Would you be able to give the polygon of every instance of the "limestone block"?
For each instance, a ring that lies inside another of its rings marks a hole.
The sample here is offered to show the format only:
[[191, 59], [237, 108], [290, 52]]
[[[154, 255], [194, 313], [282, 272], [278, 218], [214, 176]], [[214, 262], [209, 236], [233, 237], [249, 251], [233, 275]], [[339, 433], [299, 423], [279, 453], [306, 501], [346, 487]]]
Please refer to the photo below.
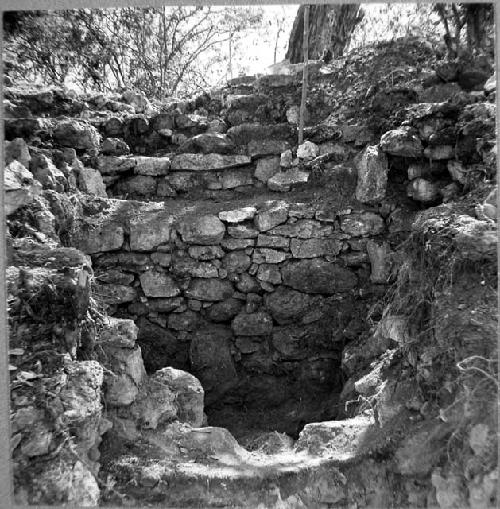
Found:
[[103, 181], [101, 173], [97, 170], [92, 168], [81, 168], [78, 172], [78, 186], [80, 190], [88, 194], [103, 197], [107, 197], [106, 187]]
[[255, 172], [254, 174], [255, 178], [262, 182], [266, 182], [273, 176], [280, 171], [280, 159], [277, 157], [265, 157], [257, 160]]
[[230, 282], [226, 280], [210, 279], [193, 279], [190, 283], [188, 288], [185, 293], [187, 297], [203, 301], [221, 301], [226, 299], [232, 297], [234, 290]]
[[202, 216], [194, 216], [182, 218], [178, 227], [180, 233], [184, 242], [191, 244], [208, 245], [215, 245], [219, 244], [223, 237], [226, 230], [224, 224], [219, 220], [217, 216], [211, 215], [206, 215]]
[[284, 252], [268, 248], [258, 248], [254, 250], [252, 258], [253, 263], [261, 264], [262, 263], [270, 263], [275, 264], [280, 263], [286, 259], [286, 255]]
[[240, 312], [243, 306], [242, 301], [234, 298], [230, 298], [219, 302], [217, 302], [208, 308], [207, 312], [207, 316], [211, 321], [216, 322], [226, 322], [230, 320]]
[[224, 155], [212, 153], [210, 154], [188, 153], [178, 154], [172, 158], [171, 167], [172, 170], [202, 171], [226, 169], [248, 165], [251, 161], [248, 156], [240, 155]]
[[339, 254], [343, 244], [339, 241], [334, 239], [318, 238], [314, 238], [303, 240], [293, 238], [290, 243], [290, 249], [294, 258], [315, 258], [326, 255], [334, 256]]
[[223, 221], [231, 224], [235, 224], [240, 223], [244, 221], [253, 219], [256, 213], [256, 208], [252, 206], [243, 207], [242, 208], [228, 211], [223, 211], [219, 213], [219, 218]]
[[255, 225], [259, 231], [266, 231], [285, 222], [288, 217], [288, 204], [285, 202], [280, 201], [276, 202], [267, 202], [265, 206], [259, 210], [257, 215], [255, 216], [254, 221]]
[[390, 154], [393, 155], [405, 157], [420, 157], [423, 153], [423, 149], [421, 141], [415, 133], [414, 129], [408, 126], [404, 126], [397, 129], [386, 132], [381, 138], [379, 145], [381, 150]]
[[353, 272], [347, 269], [320, 259], [306, 259], [295, 262], [289, 262], [282, 267], [281, 271], [284, 284], [300, 291], [307, 293], [332, 294], [339, 292], [347, 291], [355, 287], [357, 283], [357, 277]]
[[71, 120], [64, 120], [57, 123], [53, 132], [53, 138], [58, 144], [66, 147], [70, 147], [81, 150], [98, 150], [100, 145], [101, 137], [96, 128], [81, 121]]
[[283, 172], [277, 173], [270, 178], [267, 182], [267, 185], [271, 191], [284, 192], [291, 190], [290, 189], [294, 186], [307, 183], [309, 179], [309, 172], [301, 171], [297, 169], [291, 169]]
[[319, 305], [321, 297], [300, 292], [284, 286], [281, 286], [276, 289], [277, 290], [265, 296], [265, 303], [266, 307], [270, 312], [273, 318], [280, 324], [285, 324], [301, 320], [304, 315], [310, 310]]
[[130, 221], [130, 249], [134, 251], [150, 251], [162, 244], [168, 243], [171, 238], [171, 232], [173, 220], [171, 216], [162, 211], [153, 213], [142, 213], [137, 217]]
[[148, 270], [140, 275], [141, 286], [146, 296], [151, 297], [174, 297], [180, 294], [180, 289], [171, 277], [165, 273], [152, 270]]
[[385, 225], [383, 218], [377, 214], [370, 212], [361, 213], [346, 215], [341, 218], [341, 230], [346, 233], [354, 237], [369, 235], [376, 235], [384, 231]]
[[304, 160], [308, 161], [313, 159], [318, 156], [319, 152], [319, 146], [314, 143], [310, 141], [305, 141], [304, 143], [298, 146], [297, 151], [297, 157]]
[[262, 312], [248, 313], [241, 313], [234, 318], [232, 322], [232, 327], [234, 334], [242, 336], [255, 336], [266, 335], [271, 332], [273, 325], [272, 318], [268, 313], [261, 311]]
[[385, 197], [387, 181], [388, 167], [388, 163], [386, 155], [376, 146], [367, 146], [361, 156], [357, 161], [358, 179], [355, 193], [356, 199], [364, 203], [373, 203], [381, 201]]

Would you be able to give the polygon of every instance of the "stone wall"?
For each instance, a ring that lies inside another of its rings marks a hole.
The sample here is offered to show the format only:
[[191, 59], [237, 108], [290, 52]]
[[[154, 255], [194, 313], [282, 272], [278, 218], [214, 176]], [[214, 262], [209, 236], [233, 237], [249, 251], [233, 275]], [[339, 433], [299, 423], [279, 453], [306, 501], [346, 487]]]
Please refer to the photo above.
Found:
[[389, 245], [384, 237], [398, 229], [387, 210], [386, 219], [368, 207], [335, 211], [311, 204], [282, 201], [263, 202], [234, 209], [221, 205], [203, 210], [202, 206], [180, 207], [176, 210], [163, 204], [112, 201], [114, 207], [98, 213], [82, 227], [74, 244], [92, 256], [96, 280], [95, 293], [111, 314], [134, 319], [139, 327], [139, 338], [147, 369], [152, 372], [168, 364], [192, 372], [202, 381], [208, 404], [229, 396], [242, 403], [272, 406], [309, 394], [338, 392], [341, 388], [339, 364], [344, 341], [357, 337], [367, 327], [362, 317], [368, 304], [384, 292], [389, 274]]

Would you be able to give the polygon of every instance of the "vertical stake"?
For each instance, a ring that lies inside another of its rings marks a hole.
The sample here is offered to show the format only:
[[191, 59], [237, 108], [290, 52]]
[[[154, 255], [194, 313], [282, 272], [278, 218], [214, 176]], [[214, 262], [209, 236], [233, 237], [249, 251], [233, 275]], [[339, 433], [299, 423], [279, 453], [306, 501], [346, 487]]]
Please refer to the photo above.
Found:
[[304, 121], [306, 104], [308, 80], [308, 60], [309, 38], [309, 12], [310, 6], [305, 4], [304, 13], [303, 47], [303, 74], [302, 91], [299, 115], [299, 124], [298, 143], [299, 145], [303, 143], [303, 139]]

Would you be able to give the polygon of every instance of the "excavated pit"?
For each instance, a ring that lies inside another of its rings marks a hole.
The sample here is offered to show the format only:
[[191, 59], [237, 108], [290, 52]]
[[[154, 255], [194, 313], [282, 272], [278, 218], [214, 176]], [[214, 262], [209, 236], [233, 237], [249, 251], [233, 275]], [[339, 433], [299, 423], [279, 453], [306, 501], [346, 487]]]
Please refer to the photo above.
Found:
[[[409, 334], [420, 334], [421, 322], [409, 323], [407, 308], [389, 315], [398, 298], [386, 291], [408, 268], [409, 253], [401, 247], [414, 230], [417, 212], [438, 210], [441, 202], [446, 225], [457, 223], [457, 245], [474, 263], [491, 258], [492, 221], [474, 218], [476, 202], [488, 213], [487, 188], [456, 216], [453, 202], [477, 178], [493, 174], [494, 107], [461, 97], [467, 105], [435, 102], [430, 91], [418, 104], [418, 95], [383, 89], [357, 109], [345, 109], [335, 122], [326, 121], [332, 110], [345, 107], [321, 90], [336, 86], [332, 75], [323, 75], [311, 90], [311, 124], [306, 130], [307, 143], [298, 151], [295, 126], [285, 121], [300, 98], [300, 80], [292, 76], [268, 76], [230, 84], [221, 92], [156, 112], [89, 114], [86, 119], [10, 118], [5, 123], [10, 144], [8, 207], [9, 232], [8, 259], [12, 346], [26, 351], [28, 359], [39, 354], [30, 337], [57, 351], [58, 368], [71, 375], [56, 382], [65, 390], [59, 401], [76, 401], [73, 391], [85, 387], [82, 406], [89, 413], [83, 421], [69, 404], [71, 434], [86, 464], [75, 463], [73, 449], [53, 468], [73, 472], [73, 478], [62, 489], [54, 472], [44, 466], [45, 453], [56, 450], [58, 435], [52, 433], [53, 414], [31, 432], [26, 425], [26, 397], [30, 394], [22, 379], [15, 382], [16, 490], [34, 503], [75, 500], [87, 503], [197, 507], [373, 507], [426, 506], [429, 494], [445, 486], [445, 473], [434, 469], [450, 428], [415, 390], [433, 366], [416, 364], [433, 355], [433, 339], [415, 346], [417, 353], [405, 343]], [[43, 291], [36, 300], [47, 317], [46, 326], [23, 304], [32, 297], [19, 267], [34, 267], [35, 281], [58, 305], [46, 308]], [[418, 260], [432, 256], [432, 236], [425, 227], [425, 250], [418, 244]], [[11, 92], [13, 108], [27, 100]], [[412, 308], [413, 287], [406, 292], [407, 307]], [[103, 101], [88, 98], [89, 112]], [[423, 278], [417, 262], [411, 277]], [[476, 152], [477, 128], [484, 140]], [[93, 272], [84, 270], [89, 255]], [[449, 315], [438, 309], [436, 320]], [[24, 358], [10, 360], [22, 367]]]

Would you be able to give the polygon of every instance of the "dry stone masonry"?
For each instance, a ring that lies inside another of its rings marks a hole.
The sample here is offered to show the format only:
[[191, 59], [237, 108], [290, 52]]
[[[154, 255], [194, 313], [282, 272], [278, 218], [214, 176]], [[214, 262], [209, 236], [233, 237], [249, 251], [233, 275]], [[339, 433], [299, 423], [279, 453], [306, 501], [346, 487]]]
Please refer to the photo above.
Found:
[[[460, 403], [475, 389], [457, 375], [446, 352], [456, 352], [460, 358], [491, 355], [494, 334], [492, 277], [496, 252], [495, 83], [441, 82], [442, 71], [421, 76], [419, 61], [431, 50], [413, 41], [402, 49], [416, 62], [409, 70], [418, 86], [387, 85], [375, 90], [365, 79], [369, 69], [378, 69], [376, 53], [367, 54], [357, 83], [340, 69], [316, 70], [310, 86], [304, 144], [296, 145], [301, 82], [292, 65], [284, 74], [239, 78], [191, 100], [156, 103], [131, 90], [120, 96], [89, 95], [78, 97], [57, 90], [29, 93], [6, 87], [5, 198], [7, 221], [7, 282], [11, 356], [14, 482], [18, 503], [141, 504], [174, 507], [485, 507], [494, 499], [495, 463], [489, 452], [494, 426], [488, 401]], [[444, 461], [454, 428], [467, 438], [452, 464]], [[355, 86], [355, 97], [338, 95]], [[445, 261], [447, 273], [435, 272]], [[468, 487], [457, 491], [458, 480]], [[468, 470], [462, 478], [461, 460]]]

